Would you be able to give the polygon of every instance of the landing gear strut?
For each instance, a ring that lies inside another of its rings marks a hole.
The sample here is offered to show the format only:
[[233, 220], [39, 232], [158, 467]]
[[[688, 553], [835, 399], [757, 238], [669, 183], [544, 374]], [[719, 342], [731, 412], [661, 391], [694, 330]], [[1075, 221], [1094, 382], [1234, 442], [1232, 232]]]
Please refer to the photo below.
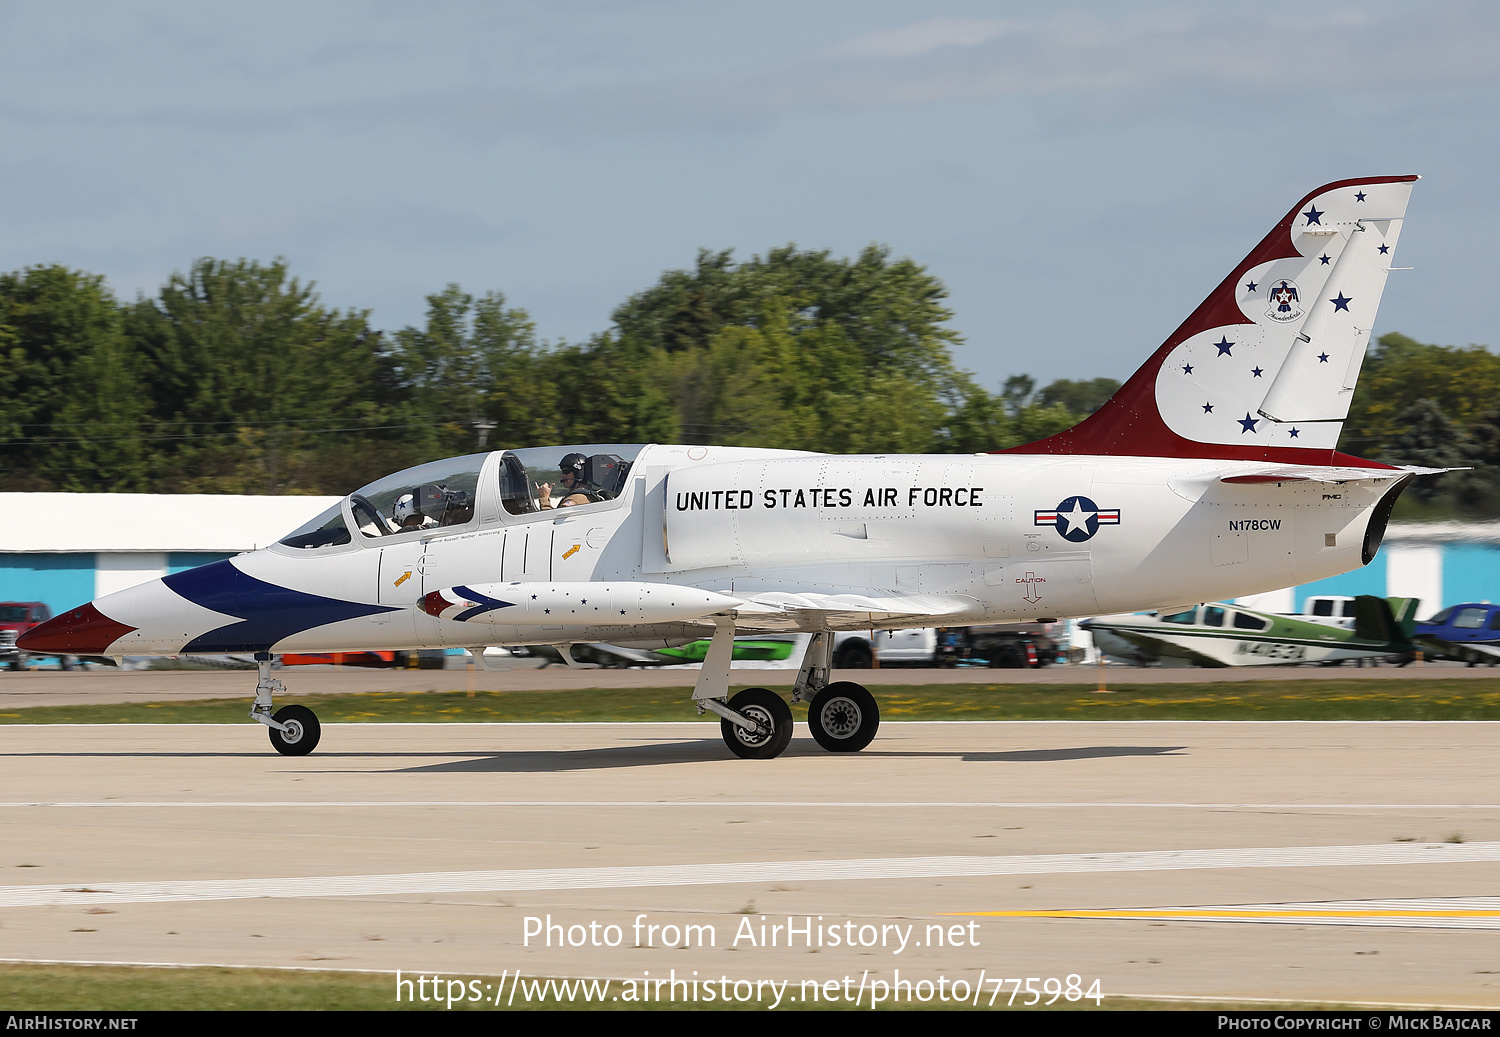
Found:
[[270, 653], [258, 652], [255, 657], [258, 671], [258, 681], [250, 717], [268, 728], [271, 744], [282, 755], [299, 756], [311, 753], [320, 740], [320, 725], [313, 711], [301, 705], [286, 706], [272, 714], [273, 694], [286, 691], [282, 682], [270, 676], [271, 658]]
[[864, 686], [848, 681], [829, 683], [832, 657], [833, 634], [829, 631], [815, 634], [810, 642], [793, 691], [793, 702], [809, 700], [808, 728], [820, 746], [831, 752], [858, 752], [873, 740], [879, 725], [879, 709], [874, 697]]
[[748, 759], [770, 759], [780, 755], [788, 747], [792, 732], [791, 709], [781, 696], [766, 689], [745, 689], [731, 699], [727, 695], [734, 636], [734, 620], [730, 617], [715, 617], [716, 629], [703, 662], [693, 697], [700, 713], [712, 712], [721, 717], [721, 734], [727, 746], [737, 756]]

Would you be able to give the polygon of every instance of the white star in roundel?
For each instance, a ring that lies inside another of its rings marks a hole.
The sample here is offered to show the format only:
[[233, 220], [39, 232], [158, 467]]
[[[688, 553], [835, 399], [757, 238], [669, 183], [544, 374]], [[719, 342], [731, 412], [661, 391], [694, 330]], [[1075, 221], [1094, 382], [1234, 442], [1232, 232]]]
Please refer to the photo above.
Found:
[[1098, 512], [1083, 509], [1080, 502], [1075, 500], [1073, 512], [1059, 512], [1060, 517], [1064, 518], [1068, 524], [1068, 529], [1062, 532], [1064, 536], [1078, 529], [1086, 529], [1088, 520], [1095, 516]]

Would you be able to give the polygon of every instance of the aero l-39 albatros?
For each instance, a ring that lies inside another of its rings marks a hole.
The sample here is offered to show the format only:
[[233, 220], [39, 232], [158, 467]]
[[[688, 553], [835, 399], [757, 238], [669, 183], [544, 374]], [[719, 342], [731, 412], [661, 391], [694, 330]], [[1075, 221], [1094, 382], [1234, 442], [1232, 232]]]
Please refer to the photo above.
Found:
[[581, 643], [661, 647], [712, 637], [692, 701], [721, 717], [725, 743], [742, 758], [775, 758], [789, 743], [793, 716], [785, 698], [762, 688], [727, 696], [735, 633], [811, 632], [791, 701], [807, 701], [810, 733], [829, 751], [859, 751], [877, 732], [878, 706], [864, 686], [830, 680], [833, 631], [1022, 621], [1183, 606], [1315, 581], [1370, 562], [1402, 485], [1423, 471], [1363, 460], [1335, 451], [1416, 176], [1350, 179], [1319, 188], [1296, 205], [1102, 408], [1069, 431], [1011, 451], [970, 456], [832, 456], [785, 450], [663, 445], [590, 445], [496, 451], [426, 464], [372, 483], [273, 546], [110, 594], [32, 629], [20, 642], [27, 652], [87, 655], [255, 652], [260, 671], [252, 713], [282, 754], [305, 755], [320, 738], [314, 713], [296, 704], [273, 711], [272, 653], [461, 647]]

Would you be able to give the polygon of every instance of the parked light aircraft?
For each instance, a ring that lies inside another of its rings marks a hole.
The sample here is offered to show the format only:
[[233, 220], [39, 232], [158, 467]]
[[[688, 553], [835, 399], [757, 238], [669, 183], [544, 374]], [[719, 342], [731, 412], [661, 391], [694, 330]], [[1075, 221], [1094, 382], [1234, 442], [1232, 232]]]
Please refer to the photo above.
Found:
[[[254, 652], [261, 665], [252, 713], [282, 754], [309, 753], [320, 736], [314, 713], [294, 704], [273, 712], [272, 652], [457, 647], [603, 642], [648, 648], [712, 639], [691, 699], [719, 717], [726, 745], [740, 757], [775, 758], [791, 739], [792, 713], [784, 697], [762, 688], [727, 696], [734, 634], [811, 632], [791, 701], [809, 701], [808, 726], [820, 746], [858, 752], [876, 735], [879, 708], [867, 688], [831, 678], [832, 632], [1036, 620], [1168, 607], [1277, 589], [1342, 573], [1371, 561], [1402, 486], [1420, 471], [1354, 458], [1335, 451], [1400, 231], [1414, 176], [1343, 180], [1314, 190], [1291, 210], [1104, 406], [1071, 430], [1007, 452], [969, 456], [831, 456], [784, 450], [676, 445], [601, 445], [504, 450], [432, 462], [368, 484], [276, 545], [126, 589], [60, 615], [22, 638], [26, 651], [94, 655]], [[538, 491], [563, 462], [591, 491], [553, 501]], [[1156, 304], [1147, 278], [1141, 302]]]
[[1500, 663], [1500, 608], [1488, 602], [1469, 602], [1445, 609], [1415, 627], [1416, 640], [1435, 658], [1450, 658], [1465, 662], [1472, 667], [1482, 662], [1492, 667]]
[[1092, 634], [1096, 647], [1107, 655], [1132, 662], [1217, 667], [1317, 662], [1327, 664], [1397, 657], [1409, 659], [1416, 648], [1411, 639], [1417, 598], [1384, 599], [1367, 595], [1354, 598], [1354, 618], [1348, 628], [1299, 616], [1260, 612], [1227, 603], [1211, 602], [1175, 612], [1107, 616], [1084, 620], [1080, 625]]

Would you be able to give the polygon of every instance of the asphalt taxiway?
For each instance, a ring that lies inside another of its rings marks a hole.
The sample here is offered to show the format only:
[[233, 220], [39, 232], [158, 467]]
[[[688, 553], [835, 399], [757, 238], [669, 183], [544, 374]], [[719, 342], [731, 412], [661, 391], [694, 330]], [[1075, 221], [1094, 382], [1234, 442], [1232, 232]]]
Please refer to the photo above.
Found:
[[617, 980], [788, 981], [783, 1007], [797, 1007], [816, 981], [822, 996], [865, 997], [899, 980], [977, 989], [1010, 998], [1014, 980], [1077, 982], [1115, 994], [1500, 1007], [1500, 754], [1500, 723], [888, 723], [864, 753], [828, 755], [806, 737], [799, 709], [797, 738], [777, 761], [736, 760], [706, 724], [328, 725], [313, 756], [277, 757], [255, 726], [28, 726], [0, 728], [0, 958], [15, 961], [124, 962], [369, 969], [473, 979], [462, 991], [502, 1000], [513, 976], [606, 976]]

